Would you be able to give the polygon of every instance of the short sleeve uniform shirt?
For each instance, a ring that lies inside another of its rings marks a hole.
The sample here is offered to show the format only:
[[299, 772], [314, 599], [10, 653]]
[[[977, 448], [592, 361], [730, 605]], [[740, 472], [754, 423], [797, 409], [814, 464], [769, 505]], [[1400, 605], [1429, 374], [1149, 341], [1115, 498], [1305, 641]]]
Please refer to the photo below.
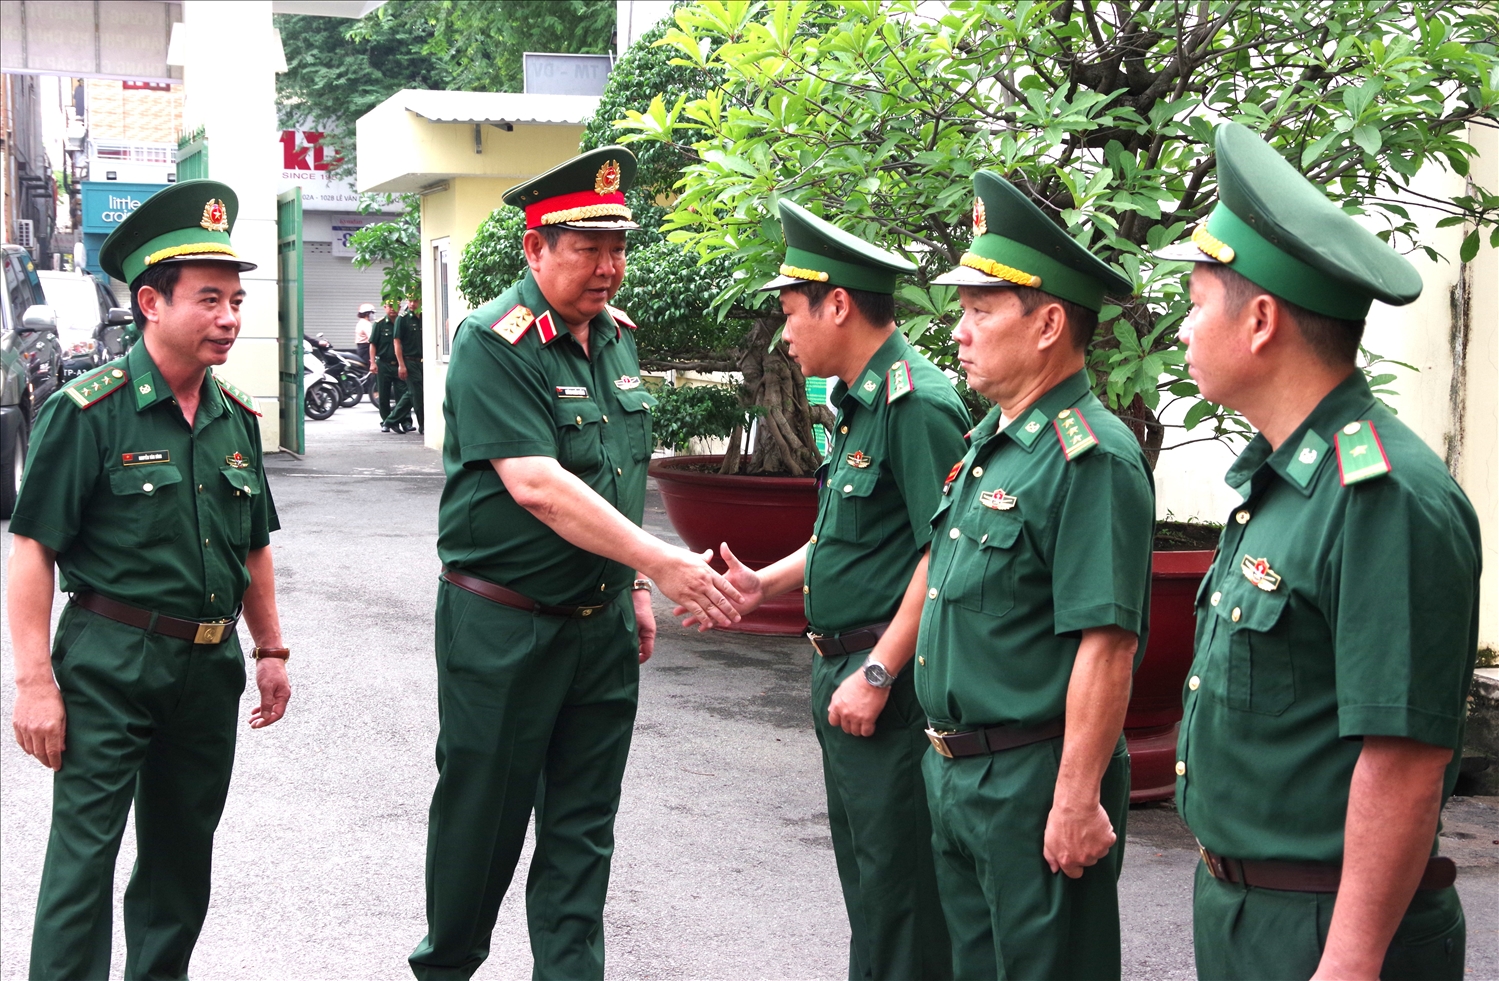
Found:
[[[1227, 517], [1217, 556], [1198, 594], [1195, 659], [1184, 692], [1185, 713], [1179, 736], [1177, 802], [1186, 822], [1207, 849], [1233, 858], [1331, 862], [1341, 860], [1350, 779], [1365, 736], [1396, 736], [1457, 750], [1462, 744], [1465, 704], [1477, 647], [1479, 532], [1474, 510], [1437, 455], [1375, 399], [1357, 371], [1326, 396], [1299, 429], [1276, 451], [1257, 435], [1226, 475], [1244, 502]], [[1454, 758], [1444, 788], [1450, 794], [1459, 761]]]
[[250, 580], [244, 564], [249, 550], [264, 547], [279, 524], [263, 468], [258, 416], [252, 399], [208, 373], [191, 427], [142, 342], [123, 356], [52, 395], [38, 415], [23, 484], [10, 529], [56, 551], [63, 591], [95, 591], [116, 600], [168, 615], [199, 620], [232, 617]]
[[529, 272], [521, 282], [465, 319], [456, 332], [446, 381], [444, 463], [447, 478], [440, 504], [438, 550], [445, 566], [512, 589], [536, 601], [552, 605], [584, 605], [608, 602], [634, 580], [634, 569], [576, 547], [519, 505], [504, 487], [490, 460], [522, 457], [551, 457], [638, 526], [643, 518], [646, 471], [653, 445], [650, 409], [656, 400], [642, 387], [633, 326], [612, 307], [591, 321], [587, 356], [550, 307]]
[[840, 380], [832, 392], [838, 411], [827, 459], [818, 475], [819, 510], [807, 553], [805, 610], [814, 633], [835, 634], [891, 619], [899, 605], [915, 565], [931, 536], [931, 517], [941, 499], [942, 477], [966, 448], [967, 411], [948, 378], [915, 350], [898, 329], [884, 342], [852, 385]]
[[420, 315], [408, 312], [396, 319], [393, 336], [400, 341], [402, 354], [405, 360], [419, 362], [423, 360], [422, 334], [422, 321]]
[[393, 342], [395, 335], [395, 324], [388, 316], [376, 322], [371, 330], [369, 339], [372, 351], [378, 362], [382, 362], [393, 366], [397, 364], [394, 352]]
[[[1086, 372], [1079, 372], [1047, 392], [1026, 412], [999, 432], [1000, 410], [995, 408], [972, 433], [972, 445], [949, 482], [934, 520], [927, 593], [918, 640], [915, 687], [924, 710], [936, 728], [957, 730], [992, 725], [1037, 726], [1063, 717], [1072, 669], [1083, 629], [1116, 626], [1139, 635], [1138, 659], [1146, 646], [1154, 511], [1153, 480], [1134, 435], [1091, 394]], [[1069, 461], [1064, 439], [1075, 445]]]

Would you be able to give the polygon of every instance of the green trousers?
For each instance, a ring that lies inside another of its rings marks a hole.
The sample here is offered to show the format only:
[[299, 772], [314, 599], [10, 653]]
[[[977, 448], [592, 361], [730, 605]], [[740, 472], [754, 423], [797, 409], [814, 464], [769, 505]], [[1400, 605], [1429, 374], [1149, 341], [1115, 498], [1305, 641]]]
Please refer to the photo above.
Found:
[[953, 974], [960, 981], [1104, 981], [1121, 977], [1121, 958], [1117, 884], [1123, 861], [1129, 789], [1129, 760], [1122, 737], [1101, 782], [1101, 800], [1119, 839], [1109, 854], [1075, 880], [1050, 869], [1043, 856], [1044, 832], [1053, 797], [1063, 741], [1058, 738], [989, 755], [949, 760], [930, 750], [924, 758], [924, 769], [933, 823], [937, 876], [954, 952]]
[[225, 803], [235, 751], [238, 704], [246, 679], [242, 651], [234, 634], [218, 645], [199, 645], [127, 626], [69, 604], [61, 615], [51, 660], [67, 714], [66, 748], [54, 779], [52, 821], [32, 937], [30, 978], [81, 981], [107, 978], [110, 968], [114, 868], [128, 813], [134, 802], [138, 858], [123, 899], [127, 979], [186, 979], [189, 961], [209, 906], [212, 841]]
[[938, 981], [951, 978], [952, 959], [931, 850], [931, 827], [920, 761], [929, 744], [924, 732], [926, 720], [915, 695], [912, 671], [898, 675], [872, 737], [857, 737], [827, 723], [830, 698], [844, 679], [863, 664], [863, 652], [834, 658], [814, 657], [811, 700], [816, 733], [821, 746], [831, 835], [851, 931], [849, 954], [849, 981]]
[[391, 412], [396, 420], [409, 421], [414, 410], [419, 430], [424, 431], [423, 363], [419, 360], [408, 359], [406, 363], [407, 373], [403, 389]]
[[[1314, 975], [1325, 944], [1337, 894], [1293, 892], [1245, 887], [1215, 880], [1199, 862], [1194, 889], [1194, 944], [1198, 977], [1203, 981], [1305, 981]], [[1463, 909], [1454, 887], [1443, 890], [1417, 891], [1388, 949], [1380, 975], [1382, 981], [1460, 981], [1464, 976], [1466, 937]]]
[[394, 414], [396, 407], [405, 393], [406, 385], [398, 377], [398, 365], [394, 362], [387, 364], [381, 360], [377, 365], [377, 406], [382, 422], [393, 427], [404, 421], [402, 417]]
[[633, 608], [628, 591], [590, 618], [570, 619], [535, 615], [490, 602], [443, 581], [439, 586], [436, 614], [439, 732], [436, 753], [438, 780], [430, 808], [426, 871], [428, 933], [408, 959], [417, 979], [469, 979], [486, 958], [499, 906], [512, 880], [534, 807], [537, 841], [525, 888], [534, 978], [579, 981], [604, 977], [603, 912], [613, 848], [613, 828], [636, 710], [639, 683], [638, 642]]

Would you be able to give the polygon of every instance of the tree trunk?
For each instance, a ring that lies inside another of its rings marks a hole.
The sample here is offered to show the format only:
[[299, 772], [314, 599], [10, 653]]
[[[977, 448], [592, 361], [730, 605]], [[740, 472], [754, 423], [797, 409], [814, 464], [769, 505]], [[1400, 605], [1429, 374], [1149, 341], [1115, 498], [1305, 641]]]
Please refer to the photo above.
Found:
[[781, 324], [780, 318], [756, 318], [739, 360], [745, 389], [753, 405], [761, 408], [755, 450], [740, 466], [740, 473], [791, 476], [808, 476], [815, 472], [821, 460], [812, 431], [814, 413], [807, 400], [805, 379], [782, 342], [770, 350], [770, 341]]
[[1164, 427], [1139, 395], [1128, 406], [1118, 413], [1119, 418], [1127, 425], [1141, 446], [1150, 469], [1154, 471], [1162, 449], [1164, 438]]

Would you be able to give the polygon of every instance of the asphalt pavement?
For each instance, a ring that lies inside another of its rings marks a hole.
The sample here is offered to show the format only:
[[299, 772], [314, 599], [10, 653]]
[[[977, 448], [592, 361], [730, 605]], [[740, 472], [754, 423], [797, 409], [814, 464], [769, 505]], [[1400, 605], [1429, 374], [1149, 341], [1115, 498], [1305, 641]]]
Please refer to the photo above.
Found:
[[[241, 730], [234, 780], [216, 843], [213, 902], [191, 967], [194, 978], [409, 979], [404, 958], [424, 933], [423, 870], [427, 805], [435, 778], [436, 705], [431, 626], [438, 568], [435, 543], [441, 460], [415, 436], [381, 435], [373, 408], [365, 403], [308, 426], [305, 459], [276, 455], [266, 464], [283, 529], [273, 537], [279, 601], [294, 691], [287, 717], [264, 731]], [[624, 787], [606, 921], [608, 977], [638, 979], [838, 979], [846, 976], [847, 929], [828, 831], [819, 755], [808, 708], [811, 649], [799, 639], [681, 631], [657, 595], [662, 631], [655, 657], [643, 668], [639, 714]], [[1121, 897], [1126, 978], [1156, 981], [1191, 978], [1190, 893], [1196, 847], [1169, 804], [1131, 809]], [[0, 978], [24, 978], [34, 905], [48, 830], [50, 775], [8, 738], [0, 739]], [[1499, 798], [1470, 798], [1449, 804], [1442, 851], [1457, 858], [1469, 927], [1468, 977], [1499, 979]], [[522, 893], [529, 848], [500, 916], [481, 979], [525, 979], [531, 972]], [[133, 831], [127, 830], [116, 877], [114, 978], [122, 977], [124, 955], [118, 907], [134, 856]], [[14, 691], [8, 630], [0, 647], [0, 710], [8, 722]], [[647, 504], [646, 527], [675, 542], [654, 488]], [[258, 703], [252, 684], [243, 696], [242, 718]]]

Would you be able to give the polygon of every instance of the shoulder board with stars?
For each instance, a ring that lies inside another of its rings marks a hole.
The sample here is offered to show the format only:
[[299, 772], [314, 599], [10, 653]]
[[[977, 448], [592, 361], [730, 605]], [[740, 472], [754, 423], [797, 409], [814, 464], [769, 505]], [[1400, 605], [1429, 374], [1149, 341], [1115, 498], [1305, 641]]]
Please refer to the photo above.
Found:
[[891, 403], [914, 390], [914, 383], [908, 362], [903, 360], [893, 364], [887, 372], [887, 404]]
[[513, 345], [518, 342], [536, 318], [530, 309], [522, 305], [516, 305], [492, 325], [491, 329]]
[[225, 394], [244, 409], [257, 417], [263, 415], [256, 406], [255, 398], [215, 374], [214, 379]]
[[120, 367], [102, 369], [94, 374], [88, 375], [65, 387], [64, 390], [79, 408], [86, 409], [111, 394], [125, 387], [126, 374]]
[[1098, 441], [1079, 408], [1074, 407], [1061, 410], [1053, 424], [1067, 461], [1072, 461], [1098, 445]]
[[1363, 420], [1348, 423], [1334, 436], [1342, 485], [1346, 486], [1388, 474], [1392, 468], [1371, 420]]
[[619, 324], [633, 330], [638, 329], [634, 321], [620, 309], [611, 305], [606, 305], [606, 309], [614, 320]]

